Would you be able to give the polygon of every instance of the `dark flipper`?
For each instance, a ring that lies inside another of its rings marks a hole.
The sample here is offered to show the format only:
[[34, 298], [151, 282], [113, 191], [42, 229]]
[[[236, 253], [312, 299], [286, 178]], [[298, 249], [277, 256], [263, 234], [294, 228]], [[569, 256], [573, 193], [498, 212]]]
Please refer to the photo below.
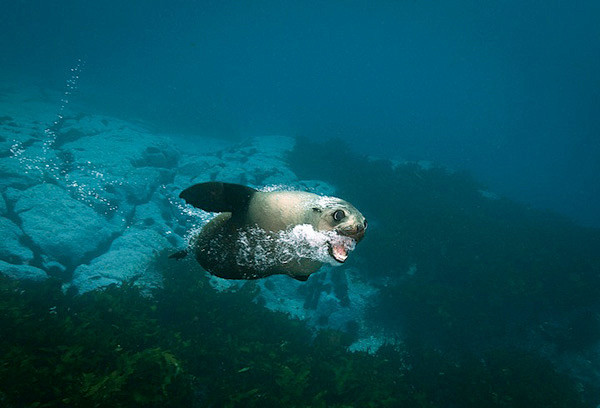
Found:
[[217, 182], [208, 182], [196, 184], [182, 191], [179, 196], [189, 204], [208, 212], [230, 212], [234, 213], [246, 210], [252, 197], [258, 190], [245, 186], [236, 184]]
[[309, 276], [310, 275], [288, 275], [295, 279], [299, 281], [304, 282], [308, 280]]
[[170, 255], [169, 256], [170, 259], [180, 260], [184, 258], [188, 255], [188, 251], [187, 249], [183, 249], [183, 250], [178, 251]]

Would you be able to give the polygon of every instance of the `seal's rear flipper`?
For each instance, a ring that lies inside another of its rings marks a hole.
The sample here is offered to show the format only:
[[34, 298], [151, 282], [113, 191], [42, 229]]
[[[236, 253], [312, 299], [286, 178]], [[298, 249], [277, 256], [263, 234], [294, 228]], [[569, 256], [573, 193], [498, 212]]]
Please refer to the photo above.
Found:
[[170, 255], [169, 256], [170, 259], [180, 260], [184, 258], [188, 255], [188, 251], [187, 249], [183, 249], [183, 250], [178, 251]]
[[179, 196], [189, 204], [208, 212], [235, 212], [246, 211], [252, 197], [258, 190], [245, 186], [236, 184], [217, 182], [208, 182], [196, 184], [182, 191]]

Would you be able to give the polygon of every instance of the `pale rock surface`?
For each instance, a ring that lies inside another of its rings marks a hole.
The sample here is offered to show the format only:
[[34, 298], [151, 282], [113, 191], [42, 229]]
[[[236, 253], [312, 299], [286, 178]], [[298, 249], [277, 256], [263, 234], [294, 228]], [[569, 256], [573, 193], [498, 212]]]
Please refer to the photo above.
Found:
[[10, 220], [0, 216], [0, 230], [2, 237], [0, 240], [0, 260], [6, 261], [13, 264], [25, 264], [30, 262], [33, 258], [33, 251], [20, 243], [23, 235], [23, 233], [19, 227]]
[[[140, 125], [107, 116], [76, 113], [69, 108], [57, 116], [61, 95], [38, 89], [14, 90], [9, 102], [0, 99], [0, 153], [0, 206], [0, 216], [13, 209], [21, 220], [21, 227], [7, 219], [0, 219], [0, 229], [6, 238], [0, 245], [0, 270], [16, 278], [29, 279], [46, 279], [47, 273], [31, 266], [13, 264], [30, 262], [39, 246], [42, 267], [52, 276], [67, 277], [74, 270], [70, 284], [81, 293], [136, 278], [136, 284], [147, 286], [160, 285], [160, 279], [153, 267], [154, 256], [166, 248], [181, 249], [193, 231], [202, 227], [214, 216], [185, 204], [178, 196], [182, 190], [196, 183], [211, 181], [240, 183], [266, 191], [295, 189], [323, 195], [337, 195], [334, 187], [319, 180], [299, 180], [287, 165], [287, 155], [294, 148], [295, 140], [289, 137], [275, 136], [255, 137], [238, 144], [215, 137], [155, 135]], [[332, 327], [344, 329], [355, 321], [363, 328], [364, 311], [376, 290], [360, 280], [357, 273], [347, 268], [325, 267], [306, 282], [298, 282], [286, 276], [274, 276], [257, 282], [265, 306], [306, 320], [315, 327]], [[381, 337], [362, 332], [352, 349], [373, 351], [381, 345]], [[234, 288], [245, 283], [210, 277], [217, 289]], [[23, 231], [37, 247], [27, 248], [21, 244]]]
[[115, 232], [113, 227], [100, 215], [84, 204], [74, 199], [63, 188], [47, 183], [35, 186], [23, 191], [15, 204], [14, 210], [20, 219], [23, 231], [41, 250], [44, 254], [65, 265], [76, 265], [83, 261], [90, 253], [94, 252], [107, 243]]
[[7, 213], [7, 207], [6, 202], [2, 194], [0, 194], [0, 216], [5, 216]]
[[0, 273], [12, 278], [15, 279], [42, 281], [48, 278], [46, 272], [41, 269], [34, 267], [30, 265], [16, 265], [0, 260]]
[[136, 283], [143, 285], [152, 286], [160, 285], [160, 276], [152, 270], [152, 262], [159, 252], [171, 246], [166, 238], [153, 229], [130, 228], [113, 242], [109, 251], [93, 260], [89, 265], [81, 265], [75, 270], [72, 284], [82, 293], [112, 284], [118, 284], [137, 277]]

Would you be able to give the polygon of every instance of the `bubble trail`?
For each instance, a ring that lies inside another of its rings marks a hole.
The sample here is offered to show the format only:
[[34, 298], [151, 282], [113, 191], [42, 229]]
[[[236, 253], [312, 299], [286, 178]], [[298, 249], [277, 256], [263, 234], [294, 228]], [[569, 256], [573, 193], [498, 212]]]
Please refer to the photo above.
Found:
[[81, 72], [85, 65], [85, 61], [78, 59], [76, 65], [70, 69], [71, 74], [66, 83], [65, 90], [61, 99], [61, 105], [56, 118], [51, 125], [44, 130], [46, 137], [43, 146], [43, 151], [45, 157], [56, 142], [57, 136], [56, 130], [60, 128], [64, 120], [64, 113], [69, 103], [71, 95], [78, 89], [78, 85]]

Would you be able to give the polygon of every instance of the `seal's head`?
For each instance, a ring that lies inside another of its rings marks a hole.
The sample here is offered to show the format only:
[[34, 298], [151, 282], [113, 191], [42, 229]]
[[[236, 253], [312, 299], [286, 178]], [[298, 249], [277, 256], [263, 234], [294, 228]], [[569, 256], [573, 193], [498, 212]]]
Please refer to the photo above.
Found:
[[320, 231], [332, 231], [334, 233], [328, 243], [330, 255], [339, 263], [345, 262], [348, 256], [348, 252], [353, 249], [355, 244], [359, 242], [364, 236], [367, 226], [367, 222], [364, 216], [352, 205], [344, 200], [333, 197], [319, 197], [312, 209], [319, 216], [315, 228]]

